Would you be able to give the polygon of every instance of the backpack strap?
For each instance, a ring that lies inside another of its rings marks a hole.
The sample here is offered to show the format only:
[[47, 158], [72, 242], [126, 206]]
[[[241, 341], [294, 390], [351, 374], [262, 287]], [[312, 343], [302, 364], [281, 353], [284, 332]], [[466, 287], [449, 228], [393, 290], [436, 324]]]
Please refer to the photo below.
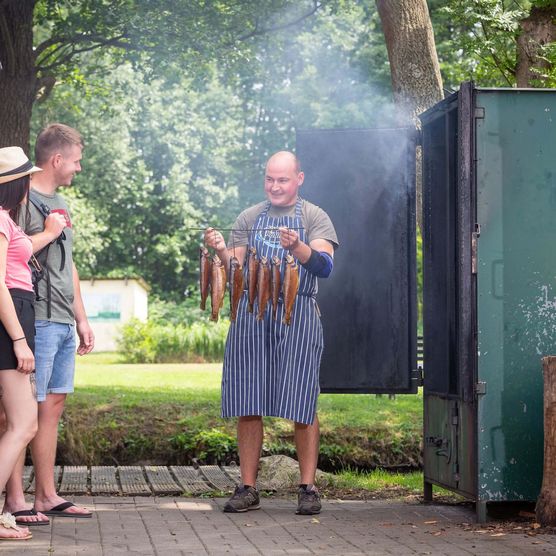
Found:
[[[29, 200], [37, 209], [45, 220], [52, 211], [49, 206], [44, 203], [34, 191], [30, 190], [29, 193]], [[64, 244], [62, 243], [66, 238], [65, 232], [63, 230], [61, 233], [52, 243], [56, 242], [59, 246], [61, 251], [61, 255], [60, 272], [64, 269], [66, 260], [66, 256]]]
[[[60, 235], [55, 240], [48, 244], [35, 254], [36, 258], [41, 260], [43, 273], [37, 280], [34, 286], [37, 301], [42, 300], [39, 295], [38, 290], [38, 282], [43, 276], [46, 280], [46, 287], [47, 293], [46, 297], [47, 307], [47, 318], [51, 319], [51, 302], [52, 298], [51, 291], [51, 282], [50, 275], [48, 271], [47, 262], [50, 245], [55, 242], [59, 245], [61, 252], [60, 272], [64, 269], [66, 260], [65, 248], [63, 242], [67, 238], [63, 230]], [[45, 220], [52, 210], [42, 201], [34, 191], [30, 190], [28, 195], [29, 200], [37, 209]]]

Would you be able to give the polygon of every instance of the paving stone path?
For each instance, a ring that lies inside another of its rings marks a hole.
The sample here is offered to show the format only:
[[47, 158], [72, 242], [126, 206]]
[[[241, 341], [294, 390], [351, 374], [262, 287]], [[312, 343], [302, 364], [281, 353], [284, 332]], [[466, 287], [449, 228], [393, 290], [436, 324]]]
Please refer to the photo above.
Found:
[[221, 511], [225, 498], [217, 498], [88, 496], [73, 498], [76, 502], [85, 505], [95, 511], [92, 519], [54, 518], [50, 526], [33, 528], [33, 540], [22, 542], [2, 542], [0, 548], [1, 555], [109, 556], [121, 554], [166, 556], [181, 555], [247, 556], [254, 555], [324, 555], [329, 556], [384, 555], [529, 555], [556, 554], [556, 536], [549, 535], [505, 534], [467, 530], [460, 524], [473, 521], [473, 513], [463, 506], [429, 505], [388, 500], [370, 501], [352, 501], [324, 500], [322, 513], [317, 516], [295, 516], [295, 500], [269, 497], [262, 500], [262, 509], [244, 514], [226, 514]]
[[[355, 501], [323, 500], [323, 512], [317, 516], [295, 516], [295, 500], [273, 496], [262, 496], [262, 510], [239, 514], [226, 514], [221, 511], [226, 499], [221, 494], [231, 491], [239, 479], [238, 467], [202, 466], [198, 468], [184, 466], [104, 467], [67, 466], [55, 470], [60, 491], [75, 502], [94, 510], [92, 519], [53, 518], [49, 526], [32, 528], [33, 540], [22, 542], [5, 541], [0, 544], [0, 554], [48, 556], [110, 556], [119, 554], [164, 556], [183, 555], [199, 556], [300, 555], [352, 556], [361, 555], [406, 555], [410, 554], [448, 556], [473, 555], [556, 555], [556, 535], [531, 535], [526, 531], [502, 533], [485, 527], [478, 530], [464, 525], [474, 522], [474, 514], [469, 507], [390, 500]], [[33, 492], [33, 472], [27, 467], [24, 480], [27, 492]]]

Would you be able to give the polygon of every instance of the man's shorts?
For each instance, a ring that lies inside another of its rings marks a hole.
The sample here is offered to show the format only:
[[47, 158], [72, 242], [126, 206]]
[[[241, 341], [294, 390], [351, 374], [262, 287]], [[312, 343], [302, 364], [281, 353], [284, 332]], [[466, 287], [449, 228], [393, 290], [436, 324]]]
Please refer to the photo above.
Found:
[[38, 402], [45, 401], [47, 393], [55, 393], [59, 394], [70, 393], [74, 391], [75, 354], [76, 350], [75, 328], [74, 324], [57, 323], [38, 319], [35, 323], [36, 334], [35, 339], [36, 389]]

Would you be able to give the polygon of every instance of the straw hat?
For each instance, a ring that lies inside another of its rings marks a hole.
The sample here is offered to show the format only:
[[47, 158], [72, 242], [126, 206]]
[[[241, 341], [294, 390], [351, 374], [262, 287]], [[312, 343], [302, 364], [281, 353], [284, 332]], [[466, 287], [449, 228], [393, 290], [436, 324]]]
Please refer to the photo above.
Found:
[[13, 146], [11, 147], [0, 148], [0, 184], [7, 183], [19, 178], [43, 170], [33, 165], [20, 147]]

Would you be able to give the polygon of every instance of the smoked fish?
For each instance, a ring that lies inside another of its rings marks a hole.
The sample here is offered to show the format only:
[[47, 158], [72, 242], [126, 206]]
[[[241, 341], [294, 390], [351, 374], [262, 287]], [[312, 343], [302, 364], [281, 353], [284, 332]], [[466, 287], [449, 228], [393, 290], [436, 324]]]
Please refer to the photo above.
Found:
[[212, 261], [209, 252], [205, 247], [201, 247], [199, 255], [200, 279], [200, 295], [201, 299], [200, 304], [200, 310], [206, 310], [206, 301], [209, 294], [210, 283], [212, 267]]
[[249, 250], [248, 261], [248, 312], [253, 313], [254, 302], [256, 298], [257, 280], [258, 266], [257, 253], [255, 247], [251, 247]]
[[223, 263], [217, 255], [214, 255], [212, 264], [211, 283], [211, 320], [217, 323], [219, 316], [219, 312], [223, 304], [226, 287], [226, 270]]
[[237, 258], [234, 255], [230, 260], [229, 282], [230, 286], [230, 319], [233, 323], [236, 319], [239, 302], [243, 293], [244, 280], [243, 271], [243, 267]]
[[289, 254], [286, 257], [286, 263], [283, 287], [284, 311], [284, 318], [283, 322], [289, 326], [291, 323], [291, 317], [299, 286], [299, 272], [298, 267], [293, 256]]
[[273, 256], [272, 259], [271, 282], [271, 297], [273, 310], [273, 316], [274, 320], [277, 320], [277, 316], [278, 302], [280, 294], [281, 288], [281, 260], [277, 256]]
[[267, 257], [263, 256], [259, 262], [257, 291], [258, 295], [258, 309], [257, 320], [263, 320], [267, 304], [271, 296], [271, 272], [269, 262]]

